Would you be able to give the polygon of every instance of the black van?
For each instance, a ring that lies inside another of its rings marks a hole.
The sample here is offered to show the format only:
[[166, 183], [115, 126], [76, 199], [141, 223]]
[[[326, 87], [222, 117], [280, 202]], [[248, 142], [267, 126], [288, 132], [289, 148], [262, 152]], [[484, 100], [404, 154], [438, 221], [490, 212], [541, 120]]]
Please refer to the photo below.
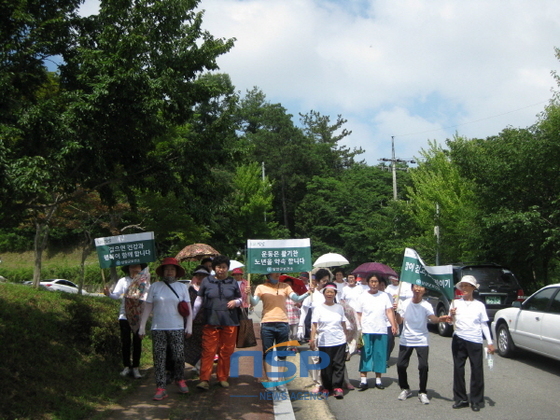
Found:
[[[498, 310], [511, 306], [514, 301], [524, 299], [524, 293], [517, 279], [513, 273], [505, 268], [496, 264], [481, 264], [477, 265], [453, 265], [453, 274], [454, 284], [457, 284], [464, 275], [473, 275], [477, 280], [479, 287], [474, 293], [475, 299], [479, 300], [485, 304], [490, 322], [494, 319], [494, 315]], [[427, 289], [424, 297], [434, 307], [434, 313], [439, 316], [447, 314], [449, 310], [450, 302], [446, 297], [432, 290]], [[438, 323], [438, 333], [443, 336], [450, 336], [453, 330], [451, 325], [444, 323]], [[460, 293], [455, 289], [456, 297], [460, 297]]]

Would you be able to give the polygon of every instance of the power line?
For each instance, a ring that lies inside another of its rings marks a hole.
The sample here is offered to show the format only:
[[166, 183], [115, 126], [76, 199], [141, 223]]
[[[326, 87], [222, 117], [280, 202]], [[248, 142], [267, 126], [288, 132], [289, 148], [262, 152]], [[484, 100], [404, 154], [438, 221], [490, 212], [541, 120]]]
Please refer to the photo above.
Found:
[[454, 128], [487, 120], [495, 118], [506, 115], [532, 107], [538, 105], [549, 102], [549, 100], [543, 101], [536, 103], [520, 108], [499, 114], [471, 121], [470, 121], [455, 125], [443, 127], [436, 129], [427, 130], [420, 132], [409, 133], [395, 136], [398, 137], [405, 137], [414, 135], [418, 135], [432, 132], [443, 131], [449, 129]]

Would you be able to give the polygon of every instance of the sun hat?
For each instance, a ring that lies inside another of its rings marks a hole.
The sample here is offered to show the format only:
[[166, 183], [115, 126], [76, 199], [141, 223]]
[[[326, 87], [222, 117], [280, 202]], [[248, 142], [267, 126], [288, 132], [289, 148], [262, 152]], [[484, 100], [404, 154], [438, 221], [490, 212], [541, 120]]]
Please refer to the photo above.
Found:
[[201, 268], [199, 268], [193, 272], [193, 275], [201, 274], [202, 275], [208, 276], [210, 274], [207, 269]]
[[230, 273], [235, 274], [243, 274], [243, 270], [240, 268], [236, 268]]
[[130, 265], [140, 265], [142, 270], [147, 267], [147, 264], [145, 263], [142, 263], [138, 264], [132, 264], [126, 265], [121, 267], [122, 271], [127, 275], [129, 275], [129, 269]]
[[460, 283], [467, 283], [472, 285], [476, 288], [478, 289], [479, 286], [475, 277], [471, 275], [466, 275], [461, 278], [461, 280], [456, 284], [456, 288], [459, 288]]
[[177, 259], [176, 259], [172, 257], [166, 257], [156, 269], [155, 271], [156, 273], [159, 277], [163, 277], [163, 274], [164, 266], [168, 265], [172, 265], [176, 266], [177, 270], [177, 278], [181, 278], [185, 275], [185, 271], [183, 267], [178, 263]]

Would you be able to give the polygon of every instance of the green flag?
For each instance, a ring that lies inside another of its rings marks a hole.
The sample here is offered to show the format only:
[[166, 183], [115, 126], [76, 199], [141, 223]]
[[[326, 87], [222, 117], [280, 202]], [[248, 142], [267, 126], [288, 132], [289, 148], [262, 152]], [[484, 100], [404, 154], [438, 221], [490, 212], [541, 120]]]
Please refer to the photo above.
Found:
[[452, 265], [438, 266], [426, 266], [416, 251], [410, 248], [406, 248], [405, 250], [401, 272], [400, 280], [408, 283], [420, 285], [428, 289], [439, 292], [450, 300], [454, 298], [453, 283], [453, 274]]

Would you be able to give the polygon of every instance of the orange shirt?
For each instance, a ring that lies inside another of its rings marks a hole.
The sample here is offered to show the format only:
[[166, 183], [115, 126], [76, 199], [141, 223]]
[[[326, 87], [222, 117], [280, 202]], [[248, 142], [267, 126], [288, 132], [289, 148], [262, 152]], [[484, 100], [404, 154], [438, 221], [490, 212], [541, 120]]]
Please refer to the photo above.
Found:
[[285, 302], [293, 292], [293, 291], [290, 285], [280, 282], [274, 285], [266, 281], [264, 284], [258, 285], [255, 291], [255, 296], [261, 299], [263, 306], [261, 323], [272, 322], [288, 322], [287, 310]]

